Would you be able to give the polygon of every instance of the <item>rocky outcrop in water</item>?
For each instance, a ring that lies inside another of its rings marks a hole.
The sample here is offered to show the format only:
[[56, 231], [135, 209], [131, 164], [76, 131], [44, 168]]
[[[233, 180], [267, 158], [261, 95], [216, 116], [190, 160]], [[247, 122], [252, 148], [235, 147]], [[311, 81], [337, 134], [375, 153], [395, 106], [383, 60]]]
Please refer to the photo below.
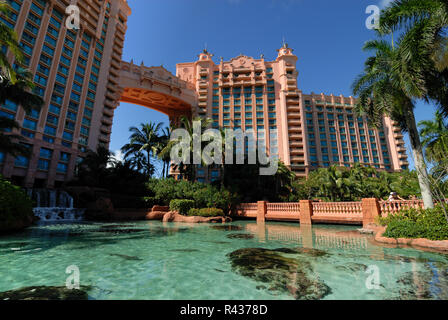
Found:
[[331, 293], [331, 288], [322, 281], [314, 271], [312, 266], [309, 261], [309, 257], [320, 257], [326, 254], [317, 250], [311, 249], [307, 252], [300, 249], [276, 249], [272, 250], [260, 248], [247, 248], [234, 251], [228, 255], [233, 271], [245, 276], [261, 282], [271, 291], [276, 291], [289, 294], [298, 300], [314, 300], [323, 298]]
[[81, 287], [79, 290], [77, 289], [70, 290], [65, 287], [47, 286], [37, 286], [33, 287], [28, 287], [4, 292], [0, 292], [0, 300], [88, 300], [88, 296], [87, 292], [89, 289], [89, 287]]
[[232, 220], [228, 217], [211, 217], [189, 216], [184, 216], [174, 211], [170, 211], [170, 212], [164, 214], [162, 222], [171, 222], [192, 223], [222, 223], [229, 222]]

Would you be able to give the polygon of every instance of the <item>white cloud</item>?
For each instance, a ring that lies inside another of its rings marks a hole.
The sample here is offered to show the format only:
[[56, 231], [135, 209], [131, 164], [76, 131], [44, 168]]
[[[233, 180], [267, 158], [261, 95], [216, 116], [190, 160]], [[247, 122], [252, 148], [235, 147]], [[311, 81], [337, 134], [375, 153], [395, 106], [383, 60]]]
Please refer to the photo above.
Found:
[[395, 0], [381, 0], [379, 5], [380, 5], [381, 8], [385, 8], [386, 7]]

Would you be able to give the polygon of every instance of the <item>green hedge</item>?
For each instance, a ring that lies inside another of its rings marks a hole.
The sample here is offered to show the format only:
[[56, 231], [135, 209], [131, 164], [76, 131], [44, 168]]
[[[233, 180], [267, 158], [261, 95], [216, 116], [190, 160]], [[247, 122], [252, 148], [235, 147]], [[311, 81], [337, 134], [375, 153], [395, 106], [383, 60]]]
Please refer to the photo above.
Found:
[[6, 225], [12, 223], [16, 221], [21, 221], [25, 219], [29, 219], [33, 217], [32, 201], [21, 188], [13, 185], [8, 181], [4, 179], [0, 176], [0, 225]]
[[224, 216], [224, 213], [222, 209], [216, 208], [205, 208], [201, 209], [191, 208], [188, 212], [188, 216], [192, 216], [211, 217]]
[[183, 215], [187, 215], [190, 209], [194, 207], [195, 203], [193, 200], [187, 200], [177, 199], [173, 199], [175, 200], [171, 200], [169, 207], [171, 211], [176, 211]]
[[396, 238], [424, 238], [432, 240], [448, 240], [448, 223], [443, 209], [440, 205], [435, 208], [426, 210], [420, 209], [415, 209], [403, 210], [396, 214], [390, 215], [385, 218], [380, 218], [380, 223], [387, 226], [386, 232], [384, 234], [385, 237]]

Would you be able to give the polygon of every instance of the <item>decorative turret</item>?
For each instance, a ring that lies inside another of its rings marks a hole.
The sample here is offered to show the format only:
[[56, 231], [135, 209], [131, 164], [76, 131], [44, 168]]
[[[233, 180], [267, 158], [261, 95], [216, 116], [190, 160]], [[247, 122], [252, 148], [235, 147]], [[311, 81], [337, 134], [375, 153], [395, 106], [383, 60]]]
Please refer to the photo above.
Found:
[[277, 60], [282, 57], [287, 56], [291, 57], [296, 57], [293, 53], [294, 50], [291, 47], [290, 49], [287, 43], [284, 43], [282, 47], [281, 48], [277, 50], [278, 54]]
[[209, 53], [207, 49], [204, 49], [203, 52], [201, 52], [198, 56], [200, 61], [211, 61], [213, 56], [214, 56], [213, 54]]

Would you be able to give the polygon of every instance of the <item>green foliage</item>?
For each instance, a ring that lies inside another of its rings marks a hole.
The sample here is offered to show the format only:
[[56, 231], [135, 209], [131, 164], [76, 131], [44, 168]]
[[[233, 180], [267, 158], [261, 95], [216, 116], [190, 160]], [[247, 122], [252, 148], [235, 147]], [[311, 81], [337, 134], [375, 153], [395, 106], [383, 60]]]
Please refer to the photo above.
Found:
[[32, 205], [32, 201], [21, 188], [13, 185], [8, 181], [4, 179], [0, 176], [0, 224], [21, 220], [33, 217]]
[[169, 205], [172, 199], [186, 199], [193, 200], [195, 205], [193, 206], [200, 208], [219, 208], [228, 213], [234, 205], [238, 204], [238, 197], [233, 193], [224, 188], [197, 182], [191, 182], [183, 180], [179, 181], [172, 178], [166, 179], [150, 179], [147, 184], [147, 188], [150, 194], [146, 199], [154, 204], [163, 205]]
[[195, 203], [193, 200], [175, 199], [170, 201], [169, 207], [171, 211], [176, 211], [184, 215], [188, 214], [189, 210], [194, 207]]
[[432, 240], [448, 240], [448, 222], [443, 209], [442, 206], [438, 205], [433, 209], [413, 209], [403, 210], [396, 214], [390, 215], [387, 217], [378, 219], [382, 225], [387, 225], [387, 229], [383, 236], [394, 238], [424, 238]]
[[214, 208], [205, 208], [199, 209], [193, 208], [188, 211], [188, 216], [192, 216], [211, 217], [224, 216], [224, 213], [222, 209]]
[[373, 168], [356, 165], [352, 168], [338, 167], [322, 168], [311, 172], [307, 180], [297, 180], [292, 183], [291, 193], [283, 199], [286, 201], [297, 201], [307, 199], [319, 199], [327, 201], [356, 201], [365, 198], [387, 198], [391, 192], [397, 192], [402, 198], [407, 198], [413, 195], [417, 196], [420, 192], [417, 176], [415, 172], [406, 171], [399, 173], [380, 172]]

